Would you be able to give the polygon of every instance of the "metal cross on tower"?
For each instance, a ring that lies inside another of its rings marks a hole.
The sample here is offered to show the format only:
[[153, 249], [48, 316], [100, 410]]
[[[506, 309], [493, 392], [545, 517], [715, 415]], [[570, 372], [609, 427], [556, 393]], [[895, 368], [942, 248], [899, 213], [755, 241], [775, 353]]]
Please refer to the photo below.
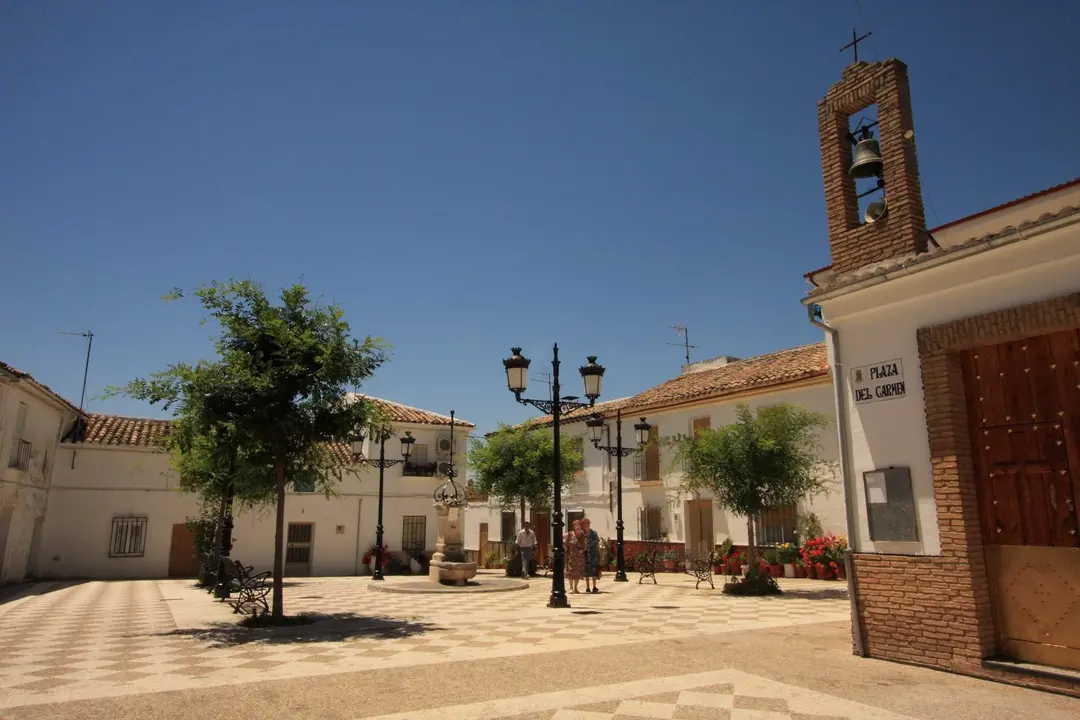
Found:
[[854, 59], [854, 63], [859, 63], [858, 54], [858, 43], [872, 35], [872, 32], [868, 32], [862, 36], [857, 36], [857, 32], [855, 27], [853, 27], [852, 32], [853, 41], [839, 50], [843, 52], [850, 48], [853, 49]]

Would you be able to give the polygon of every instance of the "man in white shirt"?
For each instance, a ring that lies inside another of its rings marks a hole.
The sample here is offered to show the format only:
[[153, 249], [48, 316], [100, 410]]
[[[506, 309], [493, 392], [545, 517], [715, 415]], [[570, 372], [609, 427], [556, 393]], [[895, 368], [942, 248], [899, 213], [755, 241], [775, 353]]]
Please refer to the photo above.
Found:
[[536, 536], [534, 532], [531, 528], [531, 523], [526, 521], [517, 535], [517, 545], [520, 554], [522, 566], [522, 579], [529, 579], [529, 571], [533, 561], [536, 544]]

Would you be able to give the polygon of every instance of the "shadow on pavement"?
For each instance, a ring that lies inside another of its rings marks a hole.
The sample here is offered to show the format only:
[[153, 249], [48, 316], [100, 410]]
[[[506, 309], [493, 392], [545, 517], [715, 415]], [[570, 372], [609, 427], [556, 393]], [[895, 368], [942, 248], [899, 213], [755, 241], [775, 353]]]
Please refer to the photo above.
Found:
[[82, 580], [65, 580], [61, 581], [34, 581], [4, 586], [0, 587], [0, 605], [26, 597], [43, 595], [82, 584], [88, 581]]
[[162, 636], [181, 636], [207, 643], [212, 647], [232, 647], [256, 642], [270, 644], [288, 644], [343, 641], [368, 638], [382, 640], [397, 639], [445, 629], [431, 623], [411, 621], [388, 617], [358, 615], [354, 613], [303, 613], [292, 617], [293, 624], [276, 627], [247, 627], [236, 622], [218, 622], [203, 628], [179, 629], [157, 635]]

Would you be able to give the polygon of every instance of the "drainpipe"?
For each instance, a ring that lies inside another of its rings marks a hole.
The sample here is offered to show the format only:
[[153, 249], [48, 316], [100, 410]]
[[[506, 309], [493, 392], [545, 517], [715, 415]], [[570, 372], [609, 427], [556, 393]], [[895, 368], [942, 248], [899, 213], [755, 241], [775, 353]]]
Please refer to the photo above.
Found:
[[855, 651], [859, 657], [868, 657], [863, 638], [857, 603], [857, 586], [853, 556], [854, 547], [858, 540], [859, 534], [856, 524], [856, 510], [854, 484], [852, 476], [848, 414], [846, 403], [845, 376], [840, 352], [839, 331], [817, 317], [815, 304], [807, 305], [809, 323], [825, 331], [830, 336], [833, 353], [833, 360], [831, 370], [834, 389], [842, 482], [844, 491], [846, 519], [848, 528], [849, 546], [844, 555], [844, 560]]

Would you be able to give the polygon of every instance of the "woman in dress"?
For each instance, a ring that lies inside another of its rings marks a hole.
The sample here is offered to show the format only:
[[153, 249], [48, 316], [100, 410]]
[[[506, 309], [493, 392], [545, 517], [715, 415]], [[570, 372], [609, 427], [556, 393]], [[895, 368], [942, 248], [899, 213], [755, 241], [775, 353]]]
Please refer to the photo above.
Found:
[[575, 520], [572, 524], [571, 531], [565, 535], [564, 539], [566, 562], [565, 577], [570, 581], [571, 593], [579, 593], [578, 584], [584, 573], [586, 545], [579, 520]]
[[588, 518], [584, 518], [581, 523], [582, 537], [585, 549], [584, 558], [584, 574], [586, 586], [586, 593], [598, 593], [599, 591], [596, 585], [599, 572], [599, 553], [600, 539], [598, 534], [591, 527], [591, 523]]

